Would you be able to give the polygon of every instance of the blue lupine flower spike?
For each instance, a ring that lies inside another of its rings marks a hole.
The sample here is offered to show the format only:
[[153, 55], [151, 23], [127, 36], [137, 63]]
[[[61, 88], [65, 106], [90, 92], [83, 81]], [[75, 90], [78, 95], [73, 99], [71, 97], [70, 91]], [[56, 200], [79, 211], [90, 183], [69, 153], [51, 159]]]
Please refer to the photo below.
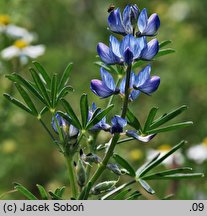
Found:
[[52, 120], [52, 124], [51, 122], [53, 128], [56, 133], [58, 133], [58, 129], [57, 126], [63, 129], [64, 132], [67, 132], [69, 128], [69, 123], [57, 113], [55, 115], [55, 119], [53, 116]]
[[112, 125], [111, 131], [112, 135], [114, 133], [121, 133], [123, 132], [123, 128], [127, 125], [127, 121], [124, 119], [117, 115], [113, 117], [111, 121]]
[[90, 88], [94, 94], [95, 94], [101, 97], [102, 98], [106, 98], [114, 94], [118, 94], [119, 93], [119, 89], [117, 89], [113, 78], [110, 73], [108, 73], [105, 69], [101, 68], [100, 71], [101, 76], [102, 80], [93, 79], [91, 82]]
[[135, 5], [127, 5], [124, 10], [122, 15], [119, 8], [118, 8], [110, 12], [108, 19], [108, 22], [109, 30], [115, 33], [123, 35], [132, 34], [133, 34], [134, 25], [137, 21], [139, 13], [139, 10], [137, 6]]
[[[94, 132], [102, 130], [106, 131], [110, 131], [108, 130], [112, 127], [110, 125], [106, 123], [106, 117], [104, 117], [104, 118], [99, 121], [101, 122], [99, 122], [93, 126], [90, 130], [90, 131], [94, 131]], [[89, 111], [88, 117], [88, 121], [90, 121], [93, 115], [93, 114], [97, 108], [95, 104], [96, 103], [92, 103], [92, 107]], [[100, 111], [101, 113], [101, 110]]]
[[159, 86], [160, 82], [160, 77], [156, 76], [152, 76], [151, 78], [150, 74], [151, 70], [151, 66], [149, 65], [148, 65], [137, 75], [135, 75], [134, 85], [133, 83], [133, 85], [134, 89], [138, 90], [148, 95], [156, 91]]
[[143, 9], [140, 14], [138, 20], [138, 28], [139, 30], [136, 35], [139, 37], [140, 36], [154, 36], [157, 32], [160, 26], [160, 20], [157, 14], [156, 13], [152, 14], [148, 19], [147, 10], [145, 9]]
[[132, 137], [135, 139], [136, 139], [142, 142], [148, 142], [155, 137], [156, 134], [152, 134], [145, 136], [140, 135], [136, 132], [138, 131], [132, 130], [127, 130], [126, 133], [127, 136]]

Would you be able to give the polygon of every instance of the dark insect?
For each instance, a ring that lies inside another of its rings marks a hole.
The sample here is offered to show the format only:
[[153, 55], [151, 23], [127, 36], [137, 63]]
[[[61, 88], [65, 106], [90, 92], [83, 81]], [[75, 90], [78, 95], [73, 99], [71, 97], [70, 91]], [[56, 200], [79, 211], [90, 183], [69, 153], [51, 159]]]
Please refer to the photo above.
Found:
[[109, 14], [111, 12], [115, 9], [115, 5], [114, 4], [110, 4], [110, 5], [107, 11]]

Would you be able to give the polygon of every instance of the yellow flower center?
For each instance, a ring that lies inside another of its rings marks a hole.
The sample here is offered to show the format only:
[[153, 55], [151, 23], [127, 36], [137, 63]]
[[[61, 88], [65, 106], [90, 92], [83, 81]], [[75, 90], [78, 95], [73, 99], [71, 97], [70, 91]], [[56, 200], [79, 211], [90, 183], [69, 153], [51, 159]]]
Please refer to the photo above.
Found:
[[21, 40], [17, 40], [14, 42], [14, 46], [21, 49], [22, 48], [24, 48], [28, 46], [28, 43], [26, 41], [19, 39]]
[[10, 17], [7, 15], [0, 15], [0, 24], [4, 25], [8, 25], [10, 22]]
[[142, 151], [141, 151], [137, 149], [135, 150], [130, 151], [130, 158], [135, 161], [136, 161], [142, 158], [143, 156], [143, 155]]
[[206, 146], [207, 146], [207, 137], [205, 138], [204, 139], [202, 143]]
[[164, 151], [165, 152], [170, 150], [171, 148], [171, 146], [167, 144], [166, 144], [159, 146], [158, 150], [160, 151]]

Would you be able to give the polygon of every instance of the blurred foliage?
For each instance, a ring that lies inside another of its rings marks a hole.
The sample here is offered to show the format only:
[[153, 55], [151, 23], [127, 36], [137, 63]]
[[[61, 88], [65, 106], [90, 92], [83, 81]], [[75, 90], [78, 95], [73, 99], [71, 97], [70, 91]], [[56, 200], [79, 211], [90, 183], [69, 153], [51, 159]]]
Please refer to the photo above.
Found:
[[[172, 47], [176, 50], [175, 54], [163, 58], [158, 62], [154, 62], [153, 72], [161, 76], [161, 84], [159, 90], [151, 97], [142, 95], [137, 103], [130, 105], [136, 114], [144, 120], [151, 106], [160, 106], [160, 114], [184, 104], [190, 108], [183, 114], [181, 118], [194, 121], [194, 126], [182, 130], [160, 135], [147, 145], [136, 143], [129, 143], [121, 145], [117, 150], [126, 153], [126, 157], [130, 158], [133, 164], [137, 166], [141, 164], [145, 156], [144, 152], [148, 148], [154, 148], [165, 143], [173, 145], [182, 139], [186, 139], [189, 143], [186, 147], [202, 141], [206, 135], [207, 127], [206, 121], [207, 117], [207, 93], [206, 88], [207, 84], [206, 69], [207, 42], [206, 38], [207, 32], [206, 14], [207, 6], [207, 0], [196, 1], [192, 0], [126, 1], [113, 0], [114, 4], [122, 8], [128, 3], [137, 3], [140, 8], [147, 7], [149, 11], [158, 13], [161, 19], [161, 26], [158, 37], [160, 41], [167, 39], [173, 40]], [[11, 16], [14, 23], [19, 24], [38, 34], [40, 43], [45, 44], [47, 48], [46, 53], [38, 60], [52, 73], [58, 73], [63, 71], [68, 62], [75, 62], [70, 83], [76, 91], [67, 98], [77, 110], [78, 104], [76, 99], [83, 92], [89, 93], [90, 102], [96, 100], [99, 105], [103, 105], [107, 101], [98, 99], [90, 92], [89, 85], [91, 79], [99, 76], [99, 68], [93, 64], [96, 54], [96, 46], [99, 41], [107, 43], [110, 33], [107, 29], [107, 9], [112, 1], [72, 0], [38, 0], [34, 1], [20, 0], [0, 0], [0, 13], [7, 14]], [[51, 188], [67, 184], [67, 175], [63, 172], [64, 163], [61, 157], [39, 124], [31, 117], [13, 107], [7, 121], [0, 122], [0, 127], [4, 132], [0, 132], [0, 194], [12, 188], [12, 182], [18, 181], [29, 186], [31, 190], [35, 190], [35, 184], [38, 183]], [[158, 186], [164, 197], [171, 190], [169, 183], [176, 193], [175, 199], [193, 199], [206, 198], [207, 184], [202, 180], [194, 180], [187, 182], [181, 182], [176, 185], [172, 182], [163, 182], [162, 187]], [[2, 94], [8, 87], [8, 82], [1, 74], [0, 83], [1, 100], [3, 100]], [[198, 167], [192, 163], [196, 170], [207, 173], [207, 164]], [[105, 137], [105, 133], [100, 135], [100, 141]], [[27, 67], [22, 73], [27, 76]], [[6, 198], [16, 198], [13, 194], [11, 196]]]

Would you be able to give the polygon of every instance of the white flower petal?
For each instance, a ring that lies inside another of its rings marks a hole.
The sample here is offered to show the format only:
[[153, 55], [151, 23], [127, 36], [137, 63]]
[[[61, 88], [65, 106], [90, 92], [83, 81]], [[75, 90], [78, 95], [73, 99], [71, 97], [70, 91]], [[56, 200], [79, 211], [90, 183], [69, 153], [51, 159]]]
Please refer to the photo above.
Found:
[[3, 59], [8, 59], [6, 60], [11, 59], [20, 55], [20, 49], [14, 46], [9, 46], [11, 47], [5, 48], [6, 49], [2, 50], [1, 55]]
[[204, 162], [206, 159], [207, 161], [207, 147], [205, 145], [201, 144], [194, 146], [188, 149], [190, 150], [187, 151], [187, 155], [189, 159], [193, 160], [197, 163], [200, 164]]
[[19, 27], [15, 25], [8, 25], [6, 29], [6, 34], [7, 34], [12, 37], [17, 38], [21, 38], [25, 36], [27, 33], [28, 35], [28, 32], [25, 28]]
[[37, 45], [35, 46], [29, 46], [23, 49], [23, 53], [33, 59], [37, 58], [39, 56], [43, 55], [45, 51], [45, 46], [43, 45]]

